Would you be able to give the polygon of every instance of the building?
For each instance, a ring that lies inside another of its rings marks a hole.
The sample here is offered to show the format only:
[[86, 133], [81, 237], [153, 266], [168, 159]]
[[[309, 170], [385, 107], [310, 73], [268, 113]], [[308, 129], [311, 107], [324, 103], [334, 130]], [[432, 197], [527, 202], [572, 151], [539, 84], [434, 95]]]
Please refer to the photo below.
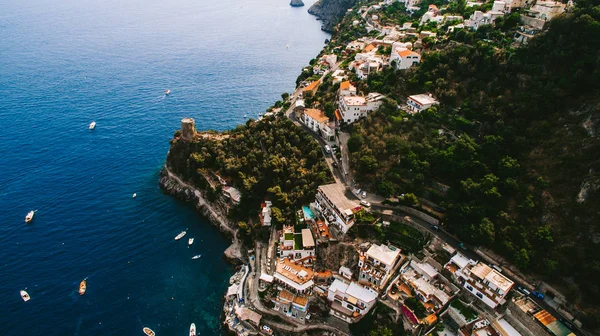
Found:
[[408, 96], [407, 103], [408, 113], [419, 113], [435, 105], [439, 105], [439, 102], [430, 95], [428, 94], [420, 94], [416, 95]]
[[276, 270], [273, 277], [276, 282], [282, 287], [287, 289], [292, 292], [298, 294], [302, 294], [310, 292], [315, 283], [313, 279], [315, 274], [311, 266], [306, 266], [300, 261], [293, 261], [288, 258], [280, 258], [276, 264]]
[[355, 222], [355, 213], [363, 209], [356, 201], [350, 199], [345, 195], [346, 189], [343, 185], [337, 184], [319, 185], [316, 196], [316, 208], [325, 220], [327, 226], [335, 225], [341, 232], [346, 233]]
[[262, 226], [271, 226], [272, 218], [271, 216], [272, 212], [271, 208], [272, 204], [271, 201], [265, 201], [265, 202], [261, 204], [261, 210], [259, 214], [259, 219], [261, 223]]
[[353, 96], [357, 94], [357, 90], [356, 87], [351, 84], [350, 81], [344, 81], [340, 83], [339, 92], [339, 96]]
[[276, 298], [272, 299], [272, 301], [274, 304], [274, 310], [281, 312], [288, 316], [296, 319], [301, 323], [305, 323], [308, 310], [308, 297], [301, 295], [296, 295], [287, 290], [282, 289]]
[[368, 287], [364, 287], [354, 282], [349, 283], [336, 279], [330, 286], [327, 293], [327, 298], [331, 305], [330, 313], [335, 316], [349, 323], [354, 323], [358, 321], [369, 312], [371, 308], [375, 305], [377, 298], [377, 293]]
[[406, 49], [398, 49], [393, 51], [390, 57], [390, 65], [394, 62], [396, 69], [401, 70], [407, 69], [421, 62], [421, 55], [413, 51]]
[[351, 280], [352, 278], [353, 272], [348, 267], [342, 266], [339, 269], [338, 273], [343, 277], [348, 280]]
[[291, 226], [284, 226], [280, 236], [280, 257], [289, 258], [292, 260], [299, 260], [303, 261], [307, 258], [314, 258], [315, 254], [315, 243], [310, 229], [302, 229], [300, 233], [294, 233], [294, 227], [290, 225]]
[[241, 195], [240, 191], [233, 187], [229, 186], [225, 186], [223, 187], [222, 188], [222, 193], [231, 203], [235, 204], [239, 204], [241, 200]]
[[523, 25], [530, 26], [536, 29], [544, 29], [547, 22], [556, 16], [563, 13], [565, 11], [566, 5], [559, 2], [549, 1], [539, 1], [523, 14], [520, 17], [521, 21]]
[[505, 303], [504, 299], [513, 286], [514, 282], [489, 266], [481, 262], [476, 262], [466, 258], [458, 252], [445, 266], [454, 276], [461, 285], [491, 308], [494, 308]]
[[333, 80], [332, 82], [333, 84], [340, 83], [347, 79], [346, 73], [344, 70], [340, 69], [338, 69], [332, 74]]
[[321, 110], [315, 109], [304, 109], [304, 117], [302, 120], [307, 127], [316, 133], [321, 135], [325, 140], [329, 141], [333, 141], [335, 136], [334, 128], [329, 119]]
[[381, 106], [384, 96], [377, 93], [370, 93], [367, 97], [357, 96], [340, 96], [339, 103], [339, 109], [343, 121], [349, 124], [367, 116], [369, 112], [375, 111]]
[[495, 1], [491, 10], [485, 13], [480, 11], [476, 11], [464, 22], [465, 26], [473, 28], [476, 31], [480, 26], [485, 25], [493, 24], [498, 17], [504, 16], [505, 12], [504, 12], [506, 4], [504, 1]]
[[400, 254], [401, 250], [397, 247], [385, 245], [379, 245], [373, 244], [367, 251], [366, 253], [362, 252], [361, 253], [358, 264], [360, 268], [359, 277], [359, 283], [371, 285], [376, 289], [383, 288], [388, 279], [393, 268], [400, 259]]
[[303, 95], [309, 94], [314, 95], [316, 92], [320, 84], [320, 81], [318, 80], [311, 83], [307, 86], [305, 87], [303, 91]]

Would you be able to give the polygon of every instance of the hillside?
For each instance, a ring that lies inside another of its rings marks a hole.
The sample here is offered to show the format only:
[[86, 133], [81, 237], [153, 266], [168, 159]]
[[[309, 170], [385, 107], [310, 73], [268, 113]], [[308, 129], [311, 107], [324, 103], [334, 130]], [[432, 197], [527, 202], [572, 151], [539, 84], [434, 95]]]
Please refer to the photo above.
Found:
[[[256, 226], [260, 205], [267, 197], [274, 203], [273, 216], [276, 222], [282, 222], [292, 218], [297, 207], [313, 199], [318, 185], [331, 182], [332, 178], [317, 142], [307, 133], [287, 119], [281, 118], [267, 117], [260, 123], [250, 119], [246, 124], [224, 133], [210, 132], [204, 133], [193, 141], [183, 141], [180, 137], [180, 130], [175, 133], [167, 159], [167, 164], [170, 170], [187, 181], [202, 189], [211, 191], [209, 195], [220, 192], [219, 188], [210, 188], [206, 178], [216, 180], [213, 174], [217, 174], [231, 185], [239, 189], [242, 195], [240, 204], [229, 210], [231, 219], [244, 222], [253, 219]], [[250, 232], [253, 226], [249, 225], [243, 228]]]
[[[368, 78], [368, 88], [397, 98], [430, 91], [442, 104], [413, 117], [396, 109], [396, 101], [390, 101], [378, 111], [352, 127], [348, 145], [359, 182], [386, 196], [414, 193], [445, 208], [444, 227], [468, 243], [491, 247], [525, 271], [536, 273], [562, 286], [572, 302], [597, 306], [600, 299], [600, 255], [597, 251], [600, 246], [600, 194], [600, 132], [600, 7], [584, 6], [572, 13], [565, 14], [551, 21], [547, 32], [531, 40], [528, 46], [520, 49], [502, 48], [480, 41], [471, 45], [450, 40], [424, 55], [422, 64], [414, 70], [399, 72], [387, 69]], [[451, 187], [446, 193], [443, 185]]]
[[308, 10], [309, 13], [318, 17], [318, 19], [322, 21], [322, 30], [329, 32], [331, 32], [335, 24], [343, 17], [347, 10], [355, 5], [359, 1], [355, 0], [317, 0]]

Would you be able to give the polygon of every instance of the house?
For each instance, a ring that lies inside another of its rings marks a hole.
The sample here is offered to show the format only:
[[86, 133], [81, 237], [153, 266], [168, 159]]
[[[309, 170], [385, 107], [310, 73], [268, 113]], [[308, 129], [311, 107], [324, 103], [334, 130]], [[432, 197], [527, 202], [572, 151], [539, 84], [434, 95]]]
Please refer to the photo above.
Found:
[[275, 282], [277, 282], [281, 287], [285, 288], [294, 293], [299, 294], [309, 293], [315, 283], [313, 279], [315, 274], [312, 267], [305, 265], [301, 260], [293, 261], [288, 258], [282, 257], [276, 261], [276, 270], [273, 276]]
[[354, 86], [348, 81], [344, 81], [340, 83], [339, 92], [339, 96], [353, 96], [357, 94], [357, 90], [355, 86]]
[[545, 28], [546, 23], [556, 16], [563, 13], [565, 11], [566, 5], [559, 2], [549, 1], [539, 1], [523, 14], [520, 17], [520, 19], [523, 24], [540, 30]]
[[272, 204], [271, 201], [265, 201], [265, 202], [261, 204], [261, 210], [259, 214], [259, 218], [262, 226], [271, 226], [271, 219], [272, 221], [271, 214], [272, 213], [271, 208]]
[[382, 104], [384, 96], [378, 93], [370, 93], [367, 97], [355, 96], [340, 96], [339, 103], [339, 108], [343, 121], [349, 124], [367, 116], [369, 112], [377, 110]]
[[458, 335], [461, 336], [501, 336], [492, 326], [489, 321], [483, 318], [480, 318], [462, 327], [458, 331]]
[[404, 4], [408, 11], [412, 13], [420, 9], [419, 5], [421, 4], [422, 0], [399, 0], [399, 2]]
[[318, 80], [311, 83], [307, 86], [304, 88], [303, 93], [304, 95], [309, 94], [314, 95], [316, 92], [320, 84], [320, 81]]
[[321, 110], [315, 109], [304, 109], [304, 117], [302, 120], [307, 127], [316, 133], [321, 135], [325, 140], [329, 141], [333, 141], [335, 136], [334, 128], [331, 124], [329, 118]]
[[439, 105], [439, 102], [430, 95], [428, 94], [420, 94], [416, 95], [408, 96], [407, 103], [408, 113], [419, 113], [435, 105]]
[[362, 50], [365, 48], [365, 43], [360, 41], [351, 41], [346, 47], [346, 52], [353, 52], [357, 51]]
[[222, 188], [222, 193], [231, 203], [235, 204], [239, 204], [241, 200], [241, 195], [240, 191], [233, 187], [229, 186], [225, 186], [223, 187]]
[[345, 234], [355, 222], [355, 213], [363, 209], [356, 201], [348, 199], [348, 198], [345, 194], [347, 189], [342, 185], [336, 184], [322, 185], [318, 187], [316, 198], [316, 208], [325, 220], [327, 226], [333, 225], [339, 228]]
[[348, 267], [342, 266], [339, 269], [338, 273], [343, 277], [347, 279], [347, 280], [351, 280], [352, 278], [353, 273]]
[[399, 248], [389, 245], [379, 245], [373, 244], [367, 251], [366, 253], [362, 252], [360, 253], [358, 266], [360, 267], [359, 278], [359, 283], [369, 285], [378, 290], [384, 287], [389, 277], [392, 270], [396, 264], [401, 258]]
[[355, 323], [365, 316], [375, 304], [377, 299], [377, 293], [368, 287], [364, 287], [354, 282], [349, 283], [336, 279], [330, 286], [327, 293], [327, 298], [331, 305], [330, 313], [340, 319], [349, 323]]
[[514, 282], [489, 266], [481, 262], [476, 262], [466, 258], [458, 252], [444, 267], [450, 271], [461, 285], [491, 308], [494, 308], [505, 303], [504, 299], [513, 286]]
[[464, 22], [465, 26], [470, 27], [476, 30], [483, 25], [493, 24], [498, 17], [504, 16], [505, 12], [504, 11], [506, 4], [504, 1], [495, 1], [491, 10], [485, 13], [480, 11], [476, 11]]
[[300, 233], [294, 233], [294, 226], [290, 225], [288, 226], [284, 226], [280, 234], [280, 241], [279, 245], [280, 249], [280, 257], [289, 258], [292, 260], [307, 260], [307, 258], [315, 259], [315, 243], [310, 229], [302, 229]]
[[276, 298], [272, 299], [274, 306], [273, 310], [281, 312], [288, 316], [296, 319], [301, 323], [305, 323], [308, 310], [308, 297], [303, 295], [296, 295], [285, 289], [281, 289]]
[[346, 73], [344, 70], [340, 69], [339, 69], [334, 72], [333, 71], [332, 78], [333, 78], [332, 82], [333, 84], [340, 83], [347, 79]]
[[407, 69], [415, 65], [420, 63], [421, 59], [421, 55], [413, 51], [406, 49], [398, 49], [393, 51], [390, 57], [390, 64], [395, 64], [397, 70], [402, 70]]

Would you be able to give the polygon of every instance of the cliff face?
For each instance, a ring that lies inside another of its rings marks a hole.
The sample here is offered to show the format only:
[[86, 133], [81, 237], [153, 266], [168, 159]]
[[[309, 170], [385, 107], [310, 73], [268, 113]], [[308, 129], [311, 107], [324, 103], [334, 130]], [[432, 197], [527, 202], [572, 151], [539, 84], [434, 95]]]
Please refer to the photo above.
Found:
[[339, 21], [343, 17], [347, 10], [352, 7], [357, 3], [357, 0], [319, 0], [310, 7], [308, 11], [311, 14], [317, 16], [319, 20], [323, 22], [322, 26], [322, 30], [329, 32], [331, 32], [333, 28]]
[[290, 3], [291, 6], [296, 7], [300, 7], [304, 6], [304, 4], [302, 0], [291, 0]]

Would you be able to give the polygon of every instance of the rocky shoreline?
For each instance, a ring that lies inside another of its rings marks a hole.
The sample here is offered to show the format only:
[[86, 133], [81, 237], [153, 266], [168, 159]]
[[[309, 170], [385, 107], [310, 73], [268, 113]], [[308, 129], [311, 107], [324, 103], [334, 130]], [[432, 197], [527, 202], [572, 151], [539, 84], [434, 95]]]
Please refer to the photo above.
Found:
[[308, 10], [309, 13], [316, 16], [320, 20], [322, 21], [322, 25], [321, 30], [331, 33], [334, 27], [340, 20], [344, 16], [348, 9], [354, 6], [357, 2], [357, 0], [319, 0], [312, 5]]
[[232, 244], [225, 250], [224, 255], [225, 259], [232, 264], [237, 265], [246, 263], [247, 261], [242, 244], [237, 238], [237, 230], [234, 224], [229, 221], [226, 215], [227, 209], [227, 205], [217, 202], [212, 203], [207, 201], [204, 192], [183, 181], [165, 166], [160, 172], [159, 185], [164, 194], [168, 194], [187, 203], [194, 205], [197, 211], [206, 218], [223, 233], [232, 238]]

